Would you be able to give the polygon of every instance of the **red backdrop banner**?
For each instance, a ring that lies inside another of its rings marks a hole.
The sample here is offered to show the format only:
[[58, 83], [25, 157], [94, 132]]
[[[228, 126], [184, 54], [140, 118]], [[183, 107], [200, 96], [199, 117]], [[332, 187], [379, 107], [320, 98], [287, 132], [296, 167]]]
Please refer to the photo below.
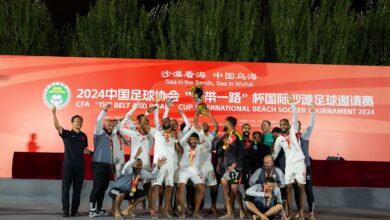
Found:
[[[315, 129], [310, 141], [311, 154], [314, 159], [324, 159], [328, 156], [338, 154], [348, 160], [371, 161], [390, 161], [390, 151], [387, 145], [390, 141], [390, 98], [390, 67], [331, 65], [256, 63], [156, 60], [91, 58], [18, 56], [0, 56], [0, 80], [1, 118], [0, 132], [1, 146], [0, 163], [0, 177], [11, 177], [12, 156], [15, 151], [47, 152], [63, 152], [63, 144], [53, 125], [50, 104], [55, 103], [59, 109], [57, 113], [61, 125], [70, 130], [72, 115], [79, 114], [84, 117], [83, 130], [89, 138], [89, 147], [93, 149], [93, 129], [99, 112], [104, 103], [111, 102], [113, 106], [107, 116], [122, 118], [137, 100], [142, 100], [143, 105], [135, 114], [144, 113], [149, 106], [154, 104], [155, 94], [161, 94], [164, 100], [171, 98], [175, 101], [169, 117], [179, 117], [178, 108], [183, 109], [188, 117], [192, 118], [195, 111], [194, 101], [191, 97], [191, 87], [196, 84], [202, 85], [204, 89], [203, 100], [222, 126], [225, 116], [233, 115], [239, 119], [239, 128], [244, 122], [252, 125], [252, 131], [260, 130], [260, 122], [266, 119], [271, 121], [273, 127], [278, 126], [280, 118], [291, 118], [291, 110], [287, 102], [288, 94], [293, 94], [299, 111], [299, 119], [304, 130], [309, 122], [309, 106], [313, 100], [317, 105], [317, 116]], [[202, 122], [209, 118], [201, 118]]]

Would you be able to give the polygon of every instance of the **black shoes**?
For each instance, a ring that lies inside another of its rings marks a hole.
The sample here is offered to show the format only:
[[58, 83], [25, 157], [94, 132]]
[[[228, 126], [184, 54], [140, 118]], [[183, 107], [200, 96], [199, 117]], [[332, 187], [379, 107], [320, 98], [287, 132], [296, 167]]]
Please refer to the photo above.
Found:
[[69, 211], [64, 211], [63, 213], [63, 217], [70, 217], [68, 216], [75, 217], [80, 217], [81, 215], [77, 212], [79, 211], [72, 211], [70, 215], [69, 216]]
[[71, 215], [73, 217], [80, 217], [81, 215], [77, 212], [72, 212]]

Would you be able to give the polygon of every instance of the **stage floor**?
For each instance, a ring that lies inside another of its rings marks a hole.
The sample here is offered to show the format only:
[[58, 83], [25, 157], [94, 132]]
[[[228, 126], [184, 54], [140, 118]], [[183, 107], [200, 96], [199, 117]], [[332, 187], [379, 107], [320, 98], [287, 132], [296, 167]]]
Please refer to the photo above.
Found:
[[[60, 204], [52, 204], [33, 202], [26, 203], [20, 202], [14, 202], [10, 201], [9, 203], [2, 203], [0, 207], [0, 219], [22, 220], [60, 219], [64, 219], [61, 214], [61, 210]], [[386, 219], [390, 219], [390, 212], [383, 210], [354, 209], [350, 208], [327, 208], [321, 207], [316, 212], [317, 219], [321, 220], [325, 219], [334, 220], [351, 220]], [[136, 219], [150, 219], [149, 213], [139, 207], [136, 212], [137, 215]], [[204, 219], [217, 220], [218, 218], [211, 215], [207, 214], [208, 210], [207, 209], [203, 211], [204, 215]], [[87, 212], [84, 211], [79, 213], [84, 215], [75, 219], [86, 219], [90, 219]], [[98, 217], [98, 219], [113, 219], [115, 218], [110, 216], [108, 217]], [[87, 210], [86, 207], [81, 207], [82, 210]], [[236, 214], [236, 219], [239, 219], [237, 212]], [[222, 210], [219, 210], [219, 211], [222, 216]], [[167, 219], [161, 217], [158, 219]]]
[[[63, 219], [61, 211], [61, 180], [31, 180], [9, 179], [0, 179], [0, 219], [21, 219], [25, 220], [52, 219]], [[325, 187], [314, 187], [314, 192], [316, 200], [315, 207], [317, 219], [342, 220], [385, 219], [390, 219], [390, 213], [387, 208], [390, 207], [390, 189], [386, 188], [347, 188]], [[92, 181], [85, 181], [83, 187], [81, 195], [81, 204], [79, 210], [83, 216], [76, 219], [92, 219], [87, 216], [89, 196], [92, 188]], [[220, 186], [217, 206], [222, 217], [224, 205], [221, 186]], [[150, 215], [147, 211], [138, 209], [136, 213], [140, 219], [150, 219]], [[111, 206], [111, 201], [106, 195], [103, 207], [107, 209]], [[208, 208], [210, 204], [209, 192], [207, 188], [206, 192], [205, 207]], [[217, 219], [219, 218], [206, 214], [205, 219]], [[97, 218], [100, 219], [114, 219], [113, 217]], [[239, 219], [237, 212], [236, 219]]]

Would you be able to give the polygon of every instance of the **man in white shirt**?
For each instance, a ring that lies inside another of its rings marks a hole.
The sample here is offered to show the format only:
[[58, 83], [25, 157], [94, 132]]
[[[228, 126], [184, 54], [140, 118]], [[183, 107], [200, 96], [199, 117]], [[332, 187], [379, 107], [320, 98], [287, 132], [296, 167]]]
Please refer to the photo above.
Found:
[[[121, 134], [130, 138], [131, 155], [129, 160], [131, 164], [134, 162], [135, 156], [139, 149], [142, 149], [142, 153], [137, 157], [142, 160], [143, 165], [142, 169], [150, 172], [151, 170], [150, 156], [150, 152], [154, 143], [154, 139], [150, 136], [140, 127], [141, 121], [144, 115], [143, 114], [137, 115], [136, 119], [138, 123], [138, 125], [134, 127], [129, 125], [128, 128], [124, 128], [126, 124], [133, 124], [131, 121], [131, 117], [135, 110], [139, 108], [141, 104], [139, 101], [126, 115], [126, 117], [122, 120], [121, 125], [119, 130]], [[144, 189], [147, 194], [149, 205], [151, 202], [151, 179], [143, 179], [143, 185]], [[147, 120], [145, 124], [149, 124], [149, 120]]]
[[152, 182], [152, 201], [150, 205], [152, 217], [158, 217], [157, 211], [155, 208], [155, 202], [158, 198], [159, 190], [164, 182], [166, 187], [165, 192], [165, 200], [164, 215], [168, 217], [170, 216], [169, 212], [172, 210], [171, 203], [172, 192], [174, 184], [174, 171], [176, 168], [175, 154], [176, 156], [177, 151], [182, 152], [181, 147], [177, 140], [171, 136], [171, 123], [169, 118], [163, 118], [162, 123], [162, 130], [152, 128], [146, 123], [148, 115], [152, 112], [154, 108], [153, 107], [148, 109], [141, 121], [141, 127], [147, 134], [155, 138], [155, 144], [153, 164], [156, 164], [158, 160], [164, 157], [167, 159], [167, 163], [160, 171], [158, 176]]
[[[178, 216], [181, 218], [185, 218], [184, 209], [184, 193], [187, 183], [190, 178], [193, 183], [195, 188], [195, 207], [193, 215], [194, 218], [199, 218], [200, 216], [199, 211], [202, 200], [204, 196], [204, 181], [201, 175], [200, 170], [200, 166], [199, 162], [200, 152], [204, 148], [210, 148], [211, 143], [204, 134], [203, 131], [199, 132], [195, 127], [192, 127], [188, 133], [181, 139], [181, 144], [183, 147], [183, 154], [182, 158], [180, 162], [180, 167], [178, 175], [179, 205], [177, 209]], [[203, 145], [200, 140], [206, 141]]]
[[292, 211], [292, 200], [293, 184], [296, 183], [298, 184], [300, 195], [300, 200], [299, 219], [304, 220], [303, 212], [304, 204], [305, 188], [304, 188], [306, 181], [306, 171], [305, 158], [300, 144], [300, 140], [298, 132], [298, 115], [296, 107], [293, 101], [292, 95], [289, 96], [289, 101], [292, 106], [292, 122], [291, 127], [287, 119], [280, 119], [280, 126], [282, 133], [276, 140], [274, 146], [274, 151], [273, 155], [274, 160], [278, 155], [281, 149], [285, 152], [286, 160], [285, 176], [285, 180], [287, 185], [287, 192], [288, 216], [293, 218]]
[[[206, 122], [202, 122], [202, 126], [204, 134], [208, 139], [211, 143], [210, 147], [203, 148], [200, 152], [200, 168], [201, 174], [205, 182], [205, 186], [209, 187], [210, 189], [211, 207], [210, 212], [215, 216], [217, 215], [216, 204], [218, 194], [217, 181], [213, 164], [212, 163], [212, 143], [216, 137], [219, 129], [218, 123], [209, 110], [205, 115], [209, 117], [213, 124], [214, 128], [210, 133], [210, 125]], [[194, 121], [194, 126], [197, 127], [198, 125], [198, 116], [199, 115], [195, 114]], [[206, 143], [203, 140], [202, 143]]]

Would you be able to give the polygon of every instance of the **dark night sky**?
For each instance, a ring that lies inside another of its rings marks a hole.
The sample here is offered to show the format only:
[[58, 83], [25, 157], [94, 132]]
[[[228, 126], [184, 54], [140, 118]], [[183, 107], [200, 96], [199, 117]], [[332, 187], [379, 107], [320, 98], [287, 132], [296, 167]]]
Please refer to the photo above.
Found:
[[[44, 0], [46, 3], [57, 28], [61, 28], [68, 24], [74, 25], [76, 16], [76, 14], [85, 15], [87, 14], [89, 9], [96, 1], [97, 0]], [[151, 9], [159, 4], [164, 4], [170, 0], [138, 0], [140, 6], [144, 5], [147, 10]], [[108, 1], [110, 0], [105, 0]]]
[[[85, 15], [87, 14], [90, 7], [97, 0], [42, 0], [45, 1], [48, 7], [52, 17], [56, 25], [56, 27], [60, 29], [66, 25], [69, 24], [73, 26], [75, 22], [76, 14]], [[138, 0], [140, 6], [145, 6], [146, 9], [149, 10], [159, 4], [165, 4], [171, 0]], [[367, 1], [373, 1], [374, 3], [378, 0], [354, 0], [352, 6], [355, 10], [359, 11], [363, 10], [365, 5]], [[322, 0], [313, 0], [314, 5], [318, 5]], [[105, 1], [111, 1], [107, 0]]]

